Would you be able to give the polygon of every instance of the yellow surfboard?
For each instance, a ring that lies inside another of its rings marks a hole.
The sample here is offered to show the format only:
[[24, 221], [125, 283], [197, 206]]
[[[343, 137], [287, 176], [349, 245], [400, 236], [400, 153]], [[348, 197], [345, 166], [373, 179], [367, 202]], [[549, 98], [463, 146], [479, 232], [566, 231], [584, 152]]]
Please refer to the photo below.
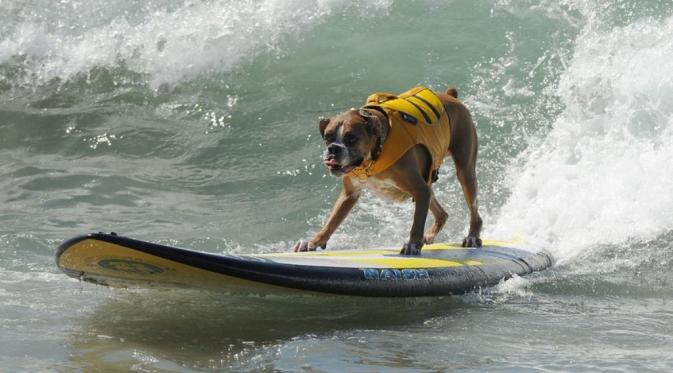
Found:
[[480, 286], [490, 286], [515, 274], [522, 275], [547, 268], [553, 264], [553, 257], [546, 251], [531, 252], [515, 248], [513, 243], [485, 240], [483, 248], [463, 248], [457, 244], [434, 244], [424, 246], [421, 256], [399, 256], [399, 249], [321, 251], [304, 253], [284, 253], [249, 255], [221, 255], [161, 245], [123, 237], [114, 234], [92, 233], [67, 240], [57, 249], [56, 264], [69, 276], [93, 283], [114, 287], [191, 287], [255, 293], [269, 293], [287, 291], [306, 291], [365, 296], [383, 296], [398, 297], [460, 294]]

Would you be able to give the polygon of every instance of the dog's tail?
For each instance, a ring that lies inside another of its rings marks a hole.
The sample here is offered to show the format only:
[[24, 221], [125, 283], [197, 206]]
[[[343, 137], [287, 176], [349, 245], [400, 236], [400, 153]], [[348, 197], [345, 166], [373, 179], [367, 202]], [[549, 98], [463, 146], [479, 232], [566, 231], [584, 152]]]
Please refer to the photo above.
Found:
[[458, 92], [456, 88], [452, 86], [451, 86], [447, 88], [446, 94], [447, 94], [455, 98], [458, 98]]

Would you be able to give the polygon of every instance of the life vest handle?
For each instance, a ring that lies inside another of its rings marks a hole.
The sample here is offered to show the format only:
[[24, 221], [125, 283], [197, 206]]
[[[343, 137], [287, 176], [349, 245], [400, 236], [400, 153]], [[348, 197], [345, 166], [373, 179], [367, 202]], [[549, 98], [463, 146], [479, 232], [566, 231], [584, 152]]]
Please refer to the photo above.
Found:
[[367, 98], [366, 103], [365, 105], [372, 104], [380, 104], [384, 102], [398, 98], [398, 96], [391, 93], [385, 92], [377, 92], [372, 94]]

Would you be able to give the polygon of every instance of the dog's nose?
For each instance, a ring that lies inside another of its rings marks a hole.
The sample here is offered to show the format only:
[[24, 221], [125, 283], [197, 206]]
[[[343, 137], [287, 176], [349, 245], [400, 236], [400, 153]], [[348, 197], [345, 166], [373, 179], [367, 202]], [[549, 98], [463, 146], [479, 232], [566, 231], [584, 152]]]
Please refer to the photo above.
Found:
[[343, 150], [343, 146], [342, 145], [331, 143], [327, 148], [328, 152], [335, 155], [339, 155]]

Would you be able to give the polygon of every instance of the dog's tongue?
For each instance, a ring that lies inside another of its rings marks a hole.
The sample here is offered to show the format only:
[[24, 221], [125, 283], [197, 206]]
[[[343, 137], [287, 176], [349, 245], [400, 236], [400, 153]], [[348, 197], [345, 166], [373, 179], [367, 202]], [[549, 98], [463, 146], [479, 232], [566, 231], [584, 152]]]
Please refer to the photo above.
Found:
[[337, 161], [333, 159], [328, 159], [330, 160], [324, 160], [324, 164], [332, 171], [334, 171], [338, 170], [344, 173], [348, 173], [356, 167], [352, 165], [346, 166], [341, 166]]
[[331, 169], [337, 168], [341, 167], [335, 159], [324, 160], [324, 164]]

